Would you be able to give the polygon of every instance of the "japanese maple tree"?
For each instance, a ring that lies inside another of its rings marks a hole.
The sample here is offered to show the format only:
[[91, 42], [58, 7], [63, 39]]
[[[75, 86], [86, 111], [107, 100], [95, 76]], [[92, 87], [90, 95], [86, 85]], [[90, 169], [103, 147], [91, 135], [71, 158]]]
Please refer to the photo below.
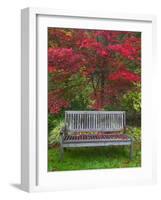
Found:
[[103, 109], [114, 102], [117, 102], [124, 93], [135, 88], [136, 82], [140, 82], [141, 60], [141, 38], [140, 33], [136, 32], [103, 30], [63, 29], [55, 28], [49, 28], [48, 33], [48, 61], [49, 83], [49, 92], [48, 96], [49, 102], [48, 104], [50, 113], [59, 113], [62, 108], [70, 107], [71, 102], [75, 95], [84, 89], [89, 84], [92, 89], [89, 95], [91, 102], [89, 108], [98, 110]]

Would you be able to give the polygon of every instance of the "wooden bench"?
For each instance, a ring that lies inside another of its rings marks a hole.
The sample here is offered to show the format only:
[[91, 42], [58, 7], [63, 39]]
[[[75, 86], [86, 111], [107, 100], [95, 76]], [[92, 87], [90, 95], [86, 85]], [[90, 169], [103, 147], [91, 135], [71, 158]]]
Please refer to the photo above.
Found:
[[125, 134], [126, 128], [126, 113], [123, 111], [65, 111], [65, 125], [61, 131], [60, 143], [61, 151], [61, 159], [63, 159], [64, 152], [64, 148], [73, 147], [91, 147], [106, 146], [129, 145], [130, 147], [130, 159], [132, 159], [133, 149], [133, 142], [132, 138]]

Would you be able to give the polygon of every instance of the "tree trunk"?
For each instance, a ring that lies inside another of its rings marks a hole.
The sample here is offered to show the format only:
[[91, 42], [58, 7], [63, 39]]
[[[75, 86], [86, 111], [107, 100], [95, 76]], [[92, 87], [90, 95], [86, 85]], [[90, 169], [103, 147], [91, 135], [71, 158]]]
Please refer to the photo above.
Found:
[[101, 91], [100, 98], [100, 108], [103, 108], [104, 104], [104, 100], [105, 96], [104, 96], [105, 82], [105, 74], [103, 70], [101, 73], [101, 78], [100, 85], [101, 83], [100, 88], [100, 93]]

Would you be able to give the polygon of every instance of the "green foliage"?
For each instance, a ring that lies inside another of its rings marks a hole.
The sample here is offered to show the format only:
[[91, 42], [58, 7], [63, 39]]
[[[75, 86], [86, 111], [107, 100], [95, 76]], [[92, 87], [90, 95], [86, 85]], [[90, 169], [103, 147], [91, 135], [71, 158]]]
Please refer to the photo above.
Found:
[[134, 142], [141, 142], [141, 128], [139, 127], [128, 127], [126, 131], [128, 135], [130, 135], [134, 140]]
[[48, 113], [48, 133], [56, 127], [60, 122], [61, 121], [63, 120], [64, 116], [64, 111], [60, 112], [60, 113], [55, 115]]
[[68, 81], [68, 87], [66, 87], [65, 91], [66, 91], [68, 96], [65, 96], [69, 99], [70, 99], [71, 104], [70, 109], [73, 110], [83, 110], [88, 109], [88, 105], [89, 105], [91, 101], [90, 99], [90, 95], [92, 91], [92, 87], [91, 86], [88, 82], [87, 78], [83, 76], [80, 75], [80, 73], [78, 73], [71, 76]]
[[53, 124], [55, 124], [55, 127], [49, 132], [48, 141], [49, 144], [55, 144], [59, 143], [60, 139], [60, 133], [61, 129], [64, 125], [64, 122], [59, 120], [55, 120], [54, 119]]
[[48, 133], [50, 133], [50, 132], [54, 127], [55, 125], [54, 116], [50, 114], [48, 114]]
[[[82, 96], [82, 97], [86, 98], [86, 102], [89, 98], [89, 94], [91, 93], [91, 88], [89, 84], [88, 83], [87, 78], [83, 76], [79, 73], [72, 75], [69, 79], [68, 88], [64, 88], [67, 89], [69, 92], [70, 96], [67, 98], [71, 98], [71, 96], [76, 99], [79, 98], [79, 96]], [[81, 99], [81, 97], [80, 97], [80, 101]]]
[[137, 74], [139, 74], [137, 75], [141, 74], [141, 68], [137, 67], [135, 61], [130, 61], [130, 63], [127, 59], [126, 64], [128, 67], [127, 68], [131, 71], [132, 71]]
[[[139, 91], [131, 91], [129, 92], [124, 95], [123, 94], [122, 102], [122, 106], [128, 111], [133, 111], [137, 113], [140, 113], [141, 111], [141, 92]], [[140, 87], [139, 85], [138, 87]]]
[[[54, 74], [51, 78], [50, 76], [48, 80], [49, 82], [49, 86], [48, 84], [49, 91], [55, 90], [59, 90], [63, 91], [63, 98], [69, 102], [70, 102], [70, 106], [69, 109], [73, 110], [75, 110], [73, 109], [80, 110], [88, 109], [88, 105], [90, 105], [91, 101], [90, 95], [92, 92], [92, 87], [87, 78], [80, 73], [82, 73], [80, 70], [80, 72], [73, 74], [67, 78], [66, 79], [65, 81], [61, 82], [55, 82], [54, 79]], [[57, 75], [57, 74], [55, 75], [56, 77]], [[81, 71], [83, 68], [82, 66], [82, 68]]]

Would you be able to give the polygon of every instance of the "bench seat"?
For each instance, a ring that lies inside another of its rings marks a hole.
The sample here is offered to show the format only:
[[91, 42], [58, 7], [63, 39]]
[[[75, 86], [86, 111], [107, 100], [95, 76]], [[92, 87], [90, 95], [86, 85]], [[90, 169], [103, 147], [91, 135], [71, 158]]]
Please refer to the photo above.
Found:
[[77, 134], [72, 135], [68, 135], [64, 137], [64, 143], [79, 142], [79, 143], [82, 142], [95, 142], [99, 141], [97, 142], [110, 141], [131, 141], [131, 140], [127, 135], [120, 133], [114, 133], [112, 134], [104, 133], [102, 134], [83, 134], [75, 135]]
[[114, 146], [127, 145], [131, 145], [131, 138], [124, 134], [89, 134], [83, 134], [79, 135], [69, 135], [64, 137], [63, 145], [64, 149], [66, 147], [93, 147], [110, 146]]

